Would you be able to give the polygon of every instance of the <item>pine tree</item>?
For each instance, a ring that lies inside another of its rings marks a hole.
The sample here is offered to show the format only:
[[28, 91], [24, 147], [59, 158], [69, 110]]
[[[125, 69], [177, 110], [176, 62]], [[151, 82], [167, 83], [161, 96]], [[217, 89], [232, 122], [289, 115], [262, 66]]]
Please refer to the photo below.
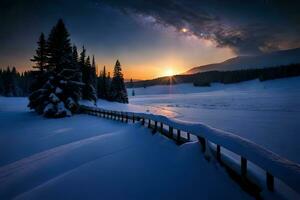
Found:
[[111, 83], [111, 91], [110, 89], [111, 100], [114, 101], [122, 103], [128, 103], [128, 99], [127, 92], [125, 87], [124, 80], [121, 67], [119, 60], [117, 60], [114, 68], [114, 72], [113, 77]]
[[70, 41], [70, 35], [68, 32], [62, 19], [60, 19], [56, 25], [51, 31], [49, 35], [47, 43], [48, 51], [48, 64], [51, 70], [52, 69], [58, 73], [62, 71], [62, 69], [68, 69], [72, 68], [72, 49]]
[[34, 80], [30, 86], [30, 91], [32, 92], [42, 88], [41, 87], [46, 83], [46, 82], [48, 78], [47, 75], [48, 56], [46, 55], [48, 54], [47, 49], [47, 43], [43, 32], [41, 34], [37, 42], [38, 46], [35, 52], [37, 52], [36, 53], [31, 60], [31, 61], [35, 63], [35, 64], [33, 67], [33, 68], [38, 70], [33, 71]]
[[83, 47], [83, 51], [82, 51], [80, 60], [81, 68], [83, 76], [83, 82], [85, 85], [83, 88], [82, 94], [82, 98], [88, 100], [96, 102], [97, 98], [96, 90], [95, 89], [93, 85], [94, 84], [93, 82], [97, 83], [96, 82], [96, 80], [93, 80], [95, 72], [92, 68], [89, 55], [84, 61], [85, 54], [85, 50]]
[[97, 80], [96, 67], [95, 58], [93, 55], [92, 59], [91, 72], [92, 84], [96, 91], [97, 91], [97, 82], [96, 78]]
[[46, 42], [45, 38], [44, 33], [41, 33], [41, 34], [37, 43], [38, 44], [38, 48], [36, 49], [36, 53], [31, 60], [31, 61], [36, 63], [36, 65], [32, 67], [35, 68], [36, 68], [43, 72], [45, 70], [47, 63], [47, 55]]
[[74, 45], [73, 44], [72, 51], [72, 65], [73, 69], [76, 73], [75, 74], [74, 81], [81, 82], [82, 82], [82, 72], [81, 72], [79, 60], [78, 55], [77, 47]]
[[107, 75], [105, 85], [106, 96], [105, 99], [107, 100], [111, 100], [111, 81], [112, 81], [111, 79], [110, 72], [107, 72]]
[[109, 79], [107, 72], [106, 74], [106, 67], [104, 66], [102, 71], [100, 72], [100, 76], [98, 78], [98, 84], [97, 82], [98, 87], [97, 94], [98, 98], [109, 100], [109, 81], [110, 77]]
[[61, 18], [51, 31], [47, 43], [47, 70], [45, 73], [46, 80], [42, 87], [32, 92], [29, 98], [30, 102], [29, 107], [36, 110], [39, 113], [47, 117], [63, 117], [69, 115], [79, 110], [78, 101], [81, 95], [80, 89], [83, 85], [78, 79], [80, 72], [73, 61], [73, 54], [68, 32]]
[[72, 64], [74, 68], [79, 69], [79, 65], [78, 54], [77, 47], [74, 45], [73, 44], [72, 51]]
[[105, 71], [105, 65], [103, 71], [100, 71], [100, 74], [98, 78], [97, 79], [97, 97], [103, 99], [104, 99], [104, 88], [103, 90], [104, 86], [104, 81], [102, 81], [106, 78], [106, 74], [103, 73], [107, 73]]

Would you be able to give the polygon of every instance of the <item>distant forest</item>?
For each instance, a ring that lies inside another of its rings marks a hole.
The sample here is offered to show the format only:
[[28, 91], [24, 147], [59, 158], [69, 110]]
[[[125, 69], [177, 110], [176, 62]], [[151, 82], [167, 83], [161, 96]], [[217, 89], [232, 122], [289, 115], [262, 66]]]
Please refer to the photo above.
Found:
[[[231, 71], [211, 71], [188, 75], [176, 75], [172, 77], [163, 77], [151, 80], [131, 82], [126, 83], [128, 88], [137, 87], [147, 87], [155, 85], [163, 85], [185, 83], [192, 83], [196, 86], [210, 86], [211, 83], [222, 83], [226, 84], [235, 83], [256, 79], [263, 81], [296, 76], [300, 76], [300, 64], [291, 64], [289, 65], [258, 69], [239, 70]], [[31, 86], [34, 80], [34, 71], [28, 71], [23, 73], [19, 73], [14, 67], [8, 67], [5, 69], [0, 69], [0, 96], [28, 96], [31, 92]], [[105, 66], [100, 75], [97, 79], [98, 98], [109, 99], [109, 91], [108, 86], [111, 80], [109, 73], [106, 73]]]
[[265, 68], [255, 69], [238, 70], [230, 71], [214, 71], [202, 72], [194, 74], [186, 75], [176, 75], [169, 77], [163, 77], [150, 80], [140, 81], [134, 82], [130, 84], [127, 84], [127, 87], [147, 87], [155, 85], [164, 85], [184, 83], [192, 83], [196, 86], [209, 86], [213, 83], [222, 83], [226, 84], [235, 83], [256, 79], [258, 79], [261, 81], [271, 80], [281, 78], [297, 76], [300, 76], [300, 64], [291, 64], [282, 66]]
[[32, 71], [30, 71], [22, 73], [17, 72], [16, 68], [14, 67], [8, 67], [5, 69], [0, 69], [0, 95], [9, 97], [16, 96], [28, 96], [30, 93], [30, 87], [34, 79], [34, 75], [33, 75]]

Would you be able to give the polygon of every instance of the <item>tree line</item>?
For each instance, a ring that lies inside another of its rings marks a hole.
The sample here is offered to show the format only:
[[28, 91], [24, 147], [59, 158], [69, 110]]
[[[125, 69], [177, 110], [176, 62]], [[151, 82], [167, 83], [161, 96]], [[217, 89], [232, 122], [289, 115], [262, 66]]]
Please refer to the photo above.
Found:
[[214, 71], [202, 72], [194, 74], [184, 75], [177, 75], [169, 77], [163, 77], [150, 80], [133, 82], [132, 84], [127, 84], [127, 87], [131, 88], [132, 87], [147, 87], [155, 85], [164, 85], [186, 83], [192, 83], [196, 86], [209, 86], [215, 82], [227, 84], [234, 83], [256, 79], [263, 81], [276, 79], [296, 76], [300, 76], [300, 64], [290, 64], [288, 65], [279, 66], [275, 67], [271, 67], [256, 69], [251, 69], [228, 71]]
[[291, 77], [296, 76], [300, 76], [300, 64], [289, 64], [291, 65], [286, 65], [282, 66], [265, 68], [257, 69], [235, 70], [233, 71], [217, 71], [205, 72], [198, 75], [196, 80], [192, 81], [195, 86], [210, 86], [210, 84], [215, 82], [227, 84], [235, 83], [252, 80], [257, 79], [261, 81], [273, 80], [275, 79]]
[[76, 45], [71, 45], [70, 35], [62, 19], [61, 18], [51, 30], [47, 38], [42, 32], [37, 42], [38, 46], [31, 61], [35, 63], [32, 70], [21, 74], [17, 72], [15, 68], [3, 70], [0, 71], [0, 94], [4, 96], [24, 96], [29, 95], [29, 107], [38, 113], [48, 117], [62, 117], [71, 115], [79, 111], [79, 100], [87, 100], [96, 102], [97, 98], [124, 103], [128, 103], [128, 99], [120, 62], [116, 61], [112, 78], [110, 78], [110, 74], [106, 72], [105, 67], [98, 78], [96, 71], [96, 64], [94, 56], [87, 56], [85, 47], [83, 46], [79, 55]]
[[30, 71], [21, 73], [17, 72], [16, 68], [14, 67], [8, 67], [5, 69], [0, 69], [0, 95], [9, 97], [16, 96], [28, 96], [30, 93], [30, 86], [32, 82], [33, 78], [32, 74]]

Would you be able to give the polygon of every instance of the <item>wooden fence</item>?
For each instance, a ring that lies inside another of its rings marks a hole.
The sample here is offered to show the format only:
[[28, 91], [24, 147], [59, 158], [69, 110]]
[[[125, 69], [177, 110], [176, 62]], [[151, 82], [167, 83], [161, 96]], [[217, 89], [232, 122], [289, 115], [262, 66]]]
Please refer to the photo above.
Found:
[[[210, 127], [200, 123], [191, 123], [168, 118], [164, 116], [143, 113], [123, 112], [102, 109], [100, 108], [84, 106], [82, 104], [81, 108], [82, 112], [88, 114], [110, 119], [117, 120], [128, 123], [140, 123], [152, 129], [154, 133], [159, 132], [173, 140], [178, 144], [182, 144], [189, 141], [196, 140], [200, 143], [202, 152], [204, 153], [210, 150], [218, 162], [227, 169], [231, 177], [241, 185], [246, 191], [255, 195], [261, 191], [257, 183], [255, 183], [249, 179], [248, 167], [248, 162], [251, 162], [260, 168], [265, 171], [266, 185], [269, 191], [274, 191], [275, 177], [282, 181], [300, 195], [300, 167], [299, 165], [277, 155], [252, 142], [230, 133]], [[237, 170], [230, 164], [226, 163], [225, 155], [221, 152], [223, 148], [234, 153], [240, 157], [239, 170]]]

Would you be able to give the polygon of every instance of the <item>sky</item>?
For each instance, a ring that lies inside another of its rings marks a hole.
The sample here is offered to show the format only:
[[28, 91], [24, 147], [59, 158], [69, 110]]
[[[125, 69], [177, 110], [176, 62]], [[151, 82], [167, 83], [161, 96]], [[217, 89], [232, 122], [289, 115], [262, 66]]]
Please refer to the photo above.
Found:
[[125, 78], [142, 79], [147, 79], [184, 72], [193, 67], [211, 63], [220, 62], [239, 55], [251, 55], [280, 50], [300, 47], [300, 1], [284, 0], [212, 0], [206, 1], [194, 0], [49, 0], [0, 0], [0, 67], [15, 66], [19, 71], [30, 70], [32, 65], [30, 59], [34, 53], [38, 37], [42, 31], [47, 35], [60, 17], [64, 20], [71, 35], [71, 41], [80, 49], [84, 45], [90, 56], [94, 55], [99, 69], [103, 68], [104, 64], [111, 72], [115, 62], [118, 58], [122, 65]]

